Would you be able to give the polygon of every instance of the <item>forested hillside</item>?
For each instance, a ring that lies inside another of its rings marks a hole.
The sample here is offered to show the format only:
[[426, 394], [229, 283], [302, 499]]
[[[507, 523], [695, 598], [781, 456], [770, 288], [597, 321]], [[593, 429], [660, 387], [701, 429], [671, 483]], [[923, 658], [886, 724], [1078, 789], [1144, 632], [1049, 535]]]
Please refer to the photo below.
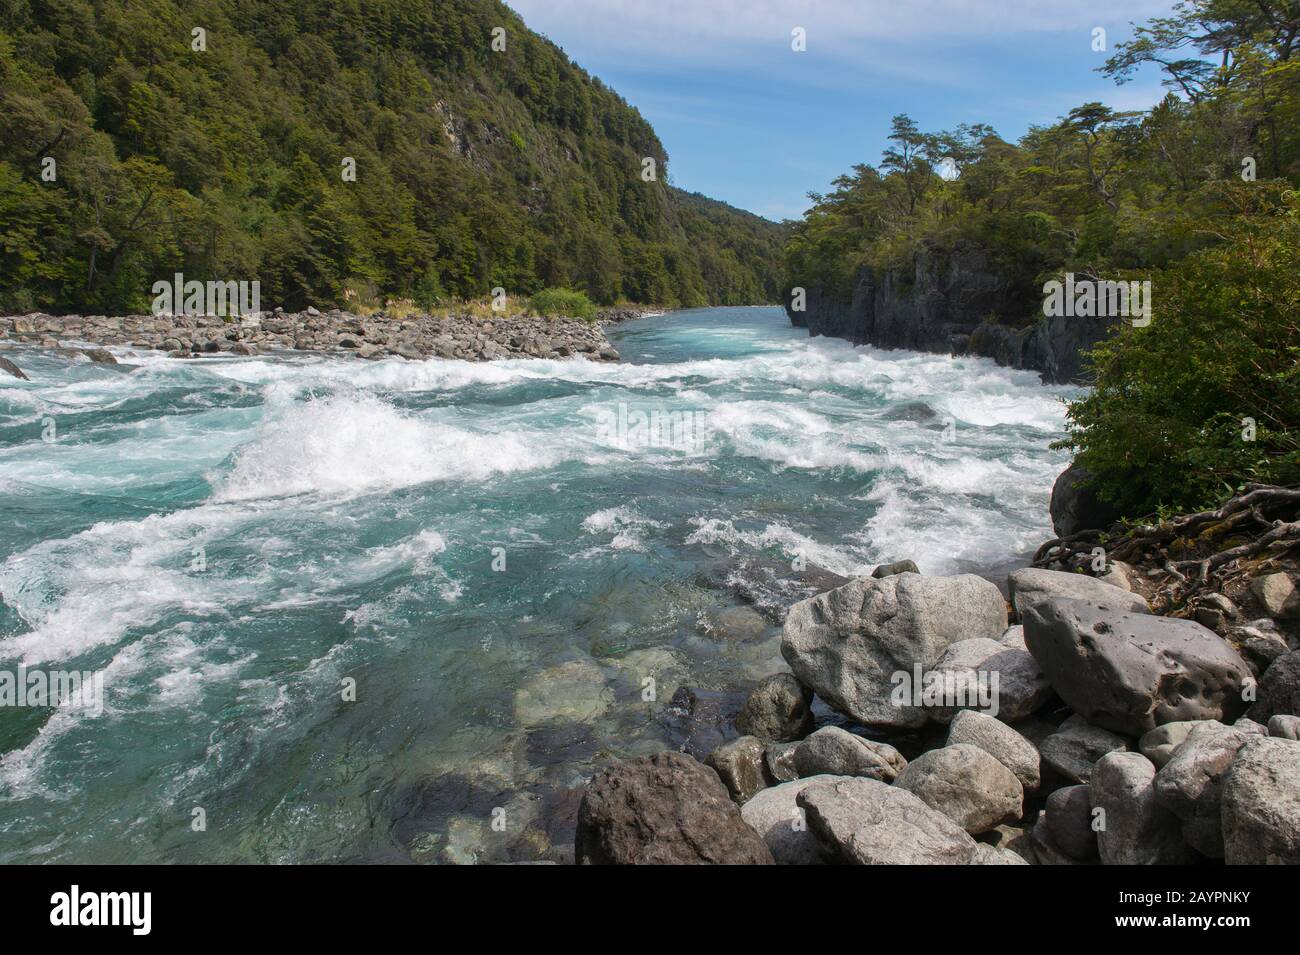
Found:
[[925, 133], [907, 116], [894, 117], [889, 146], [878, 166], [858, 165], [796, 225], [785, 252], [786, 284], [818, 289], [826, 300], [846, 302], [861, 268], [894, 274], [904, 284], [920, 259], [962, 246], [986, 253], [1014, 306], [988, 319], [1019, 326], [1043, 317], [1043, 284], [1070, 271], [1084, 277], [1151, 280], [1155, 318], [1149, 327], [1128, 327], [1091, 353], [1096, 389], [1071, 407], [1072, 446], [1106, 497], [1136, 515], [1160, 506], [1191, 506], [1212, 502], [1249, 481], [1300, 482], [1300, 143], [1300, 4], [1293, 0], [1187, 0], [1171, 16], [1140, 25], [1133, 40], [1116, 48], [1102, 69], [1121, 83], [1140, 69], [1161, 70], [1170, 94], [1149, 113], [1122, 113], [1091, 102], [1009, 144], [986, 125], [965, 125], [952, 132]]
[[[640, 113], [495, 0], [0, 0], [0, 311], [144, 310], [153, 282], [182, 270], [187, 279], [260, 280], [263, 302], [291, 307], [401, 297], [426, 307], [454, 298], [483, 298], [497, 285], [518, 296], [556, 285], [581, 288], [601, 303], [622, 300], [690, 305], [776, 302], [781, 232], [777, 224], [671, 188], [664, 146]], [[655, 160], [655, 181], [641, 176], [646, 158]]]

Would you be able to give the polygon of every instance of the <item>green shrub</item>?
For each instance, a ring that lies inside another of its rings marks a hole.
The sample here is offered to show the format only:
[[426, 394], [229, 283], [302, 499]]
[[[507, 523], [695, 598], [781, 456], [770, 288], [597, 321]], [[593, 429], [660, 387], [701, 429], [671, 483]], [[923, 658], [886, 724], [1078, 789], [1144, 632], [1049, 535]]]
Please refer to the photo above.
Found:
[[549, 288], [541, 291], [533, 295], [530, 301], [530, 308], [537, 314], [544, 317], [563, 317], [578, 318], [589, 321], [594, 321], [597, 309], [584, 292], [565, 288]]
[[1164, 507], [1183, 510], [1212, 506], [1246, 483], [1300, 483], [1300, 224], [1298, 195], [1291, 191], [1271, 214], [1243, 216], [1213, 229], [1225, 240], [1153, 276], [1153, 319], [1148, 327], [1126, 328], [1091, 352], [1096, 387], [1068, 408], [1070, 437], [1060, 445], [1076, 450], [1076, 461], [1093, 472], [1098, 493], [1132, 517], [1144, 516]]

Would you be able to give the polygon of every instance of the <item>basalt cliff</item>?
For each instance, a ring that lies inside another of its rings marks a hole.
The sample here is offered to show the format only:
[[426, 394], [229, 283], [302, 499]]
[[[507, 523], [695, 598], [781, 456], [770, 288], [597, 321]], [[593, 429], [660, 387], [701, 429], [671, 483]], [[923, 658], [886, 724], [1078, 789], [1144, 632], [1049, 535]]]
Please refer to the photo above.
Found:
[[850, 296], [838, 296], [808, 287], [802, 312], [789, 297], [785, 306], [792, 323], [815, 336], [836, 337], [877, 347], [989, 357], [1002, 366], [1038, 371], [1046, 383], [1084, 383], [1088, 377], [1083, 354], [1112, 331], [1115, 319], [1064, 317], [1042, 318], [1033, 289], [1010, 282], [999, 273], [984, 250], [963, 242], [948, 250], [926, 249], [916, 254], [908, 270], [877, 270], [864, 265], [857, 274]]

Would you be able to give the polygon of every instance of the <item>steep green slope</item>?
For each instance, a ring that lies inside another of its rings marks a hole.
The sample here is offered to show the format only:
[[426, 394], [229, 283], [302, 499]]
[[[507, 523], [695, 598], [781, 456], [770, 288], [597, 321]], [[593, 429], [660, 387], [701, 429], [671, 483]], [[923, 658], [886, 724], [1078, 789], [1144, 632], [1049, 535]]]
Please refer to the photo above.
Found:
[[[450, 298], [480, 298], [499, 285], [520, 296], [548, 286], [573, 285], [605, 303], [621, 299], [690, 304], [776, 301], [781, 228], [768, 221], [670, 188], [664, 147], [641, 114], [494, 0], [0, 0], [0, 310], [143, 309], [153, 282], [183, 270], [187, 279], [260, 280], [263, 302], [289, 305], [403, 297], [425, 306]], [[645, 158], [655, 159], [657, 180], [642, 180]], [[495, 29], [504, 29], [504, 50], [492, 49]], [[345, 179], [346, 161], [355, 161], [355, 182]]]

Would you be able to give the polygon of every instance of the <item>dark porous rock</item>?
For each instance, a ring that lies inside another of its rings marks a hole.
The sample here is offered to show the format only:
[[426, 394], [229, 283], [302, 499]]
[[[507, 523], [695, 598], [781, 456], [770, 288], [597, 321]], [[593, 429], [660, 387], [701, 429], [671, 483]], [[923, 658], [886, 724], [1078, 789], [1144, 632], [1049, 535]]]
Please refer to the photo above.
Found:
[[745, 821], [715, 772], [687, 755], [668, 751], [613, 765], [590, 781], [579, 809], [574, 853], [578, 864], [772, 864], [773, 858], [765, 842]]
[[934, 809], [943, 813], [971, 834], [978, 834], [994, 828], [1005, 821], [1019, 819], [1023, 810], [1023, 788], [1015, 775], [1000, 762], [984, 750], [969, 744], [959, 743], [924, 753], [908, 764], [894, 784], [913, 793]]
[[823, 775], [864, 777], [891, 783], [907, 765], [906, 759], [892, 745], [865, 739], [838, 727], [828, 726], [818, 730], [800, 743], [794, 753], [795, 767], [800, 777]]
[[1274, 737], [1251, 737], [1239, 750], [1224, 779], [1221, 792], [1222, 826], [1226, 863], [1231, 864], [1300, 864], [1300, 742]]
[[920, 574], [919, 567], [910, 559], [876, 566], [871, 575], [873, 578], [880, 579], [905, 573]]
[[964, 829], [910, 792], [869, 778], [811, 778], [796, 797], [796, 804], [805, 810], [807, 822], [831, 860], [843, 864], [870, 865], [893, 864], [933, 864], [968, 865], [974, 857], [977, 844]]
[[763, 788], [773, 781], [767, 773], [764, 763], [764, 744], [753, 736], [743, 736], [718, 747], [705, 759], [705, 764], [715, 770], [735, 801], [742, 804]]
[[1097, 834], [1094, 829], [1089, 785], [1074, 785], [1055, 790], [1047, 798], [1044, 812], [1037, 823], [1036, 832], [1055, 848], [1077, 861], [1095, 861], [1098, 857]]
[[1224, 850], [1221, 822], [1221, 792], [1222, 782], [1238, 751], [1248, 740], [1257, 734], [1213, 721], [1203, 721], [1195, 726], [1167, 763], [1156, 774], [1154, 782], [1156, 796], [1160, 803], [1182, 820], [1184, 840], [1195, 850], [1211, 858], [1223, 858]]
[[1098, 761], [1089, 784], [1092, 808], [1100, 810], [1098, 841], [1099, 854], [1103, 864], [1118, 865], [1190, 864], [1196, 860], [1195, 854], [1183, 839], [1181, 821], [1157, 800], [1154, 783], [1156, 769], [1150, 761], [1139, 753], [1113, 752]]
[[16, 378], [23, 380], [30, 380], [28, 377], [18, 366], [8, 359], [0, 356], [0, 370]]
[[792, 782], [800, 777], [795, 766], [794, 756], [801, 741], [793, 741], [784, 743], [772, 743], [766, 747], [764, 756], [765, 764], [768, 774], [779, 783]]
[[998, 638], [1006, 629], [1006, 604], [996, 586], [977, 576], [932, 577], [906, 573], [881, 579], [861, 578], [790, 607], [783, 632], [781, 651], [798, 679], [835, 709], [865, 725], [900, 728], [918, 728], [927, 722], [930, 714], [916, 701], [921, 688], [895, 701], [898, 673], [911, 680], [915, 668], [932, 668], [952, 643], [979, 637]]
[[1077, 599], [1136, 613], [1150, 613], [1144, 598], [1107, 582], [1082, 574], [1034, 568], [1023, 568], [1008, 575], [1008, 589], [1012, 605], [1022, 618], [1028, 608], [1054, 598]]
[[825, 864], [827, 860], [821, 842], [808, 826], [804, 812], [797, 803], [797, 797], [808, 785], [833, 778], [818, 776], [793, 781], [763, 789], [741, 807], [742, 819], [764, 839], [777, 864], [792, 865]]
[[1214, 719], [1229, 722], [1243, 713], [1242, 689], [1253, 679], [1243, 659], [1217, 634], [1192, 621], [1121, 611], [1083, 601], [1056, 598], [1028, 607], [1024, 620], [1026, 644], [1060, 698], [1092, 724], [1135, 737], [1164, 723], [1185, 720]]
[[1123, 737], [1101, 728], [1090, 725], [1076, 714], [1063, 722], [1057, 732], [1045, 738], [1039, 748], [1042, 762], [1065, 779], [1075, 783], [1088, 782], [1098, 761], [1108, 753], [1128, 750], [1128, 741]]
[[1013, 772], [1027, 793], [1037, 790], [1041, 782], [1040, 757], [1038, 750], [1021, 734], [1001, 721], [985, 714], [967, 710], [958, 714], [952, 721], [946, 742], [948, 746], [964, 743], [976, 746], [988, 753]]
[[743, 734], [755, 737], [766, 743], [788, 742], [801, 739], [812, 730], [814, 721], [811, 709], [812, 693], [791, 674], [781, 673], [764, 678], [749, 695], [736, 718], [736, 729]]
[[1274, 715], [1287, 715], [1300, 716], [1300, 650], [1295, 650], [1277, 658], [1266, 670], [1257, 688], [1256, 700], [1249, 708], [1248, 715], [1253, 720], [1267, 724]]
[[1059, 475], [1053, 487], [1049, 507], [1053, 527], [1058, 537], [1064, 538], [1084, 530], [1106, 530], [1121, 518], [1118, 510], [1100, 499], [1093, 487], [1087, 485], [1092, 479], [1091, 473], [1076, 464], [1072, 464]]

